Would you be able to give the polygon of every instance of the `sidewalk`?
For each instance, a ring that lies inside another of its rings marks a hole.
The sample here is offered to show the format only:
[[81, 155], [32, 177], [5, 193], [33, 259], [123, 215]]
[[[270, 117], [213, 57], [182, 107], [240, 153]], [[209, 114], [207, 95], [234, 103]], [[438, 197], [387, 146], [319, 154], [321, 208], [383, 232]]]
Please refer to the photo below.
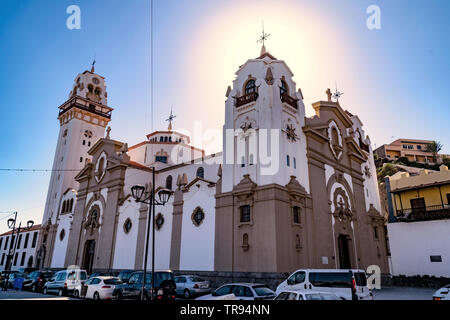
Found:
[[69, 297], [60, 297], [56, 295], [45, 295], [40, 293], [36, 293], [25, 291], [17, 291], [10, 289], [7, 292], [0, 290], [0, 300], [76, 300], [76, 299]]

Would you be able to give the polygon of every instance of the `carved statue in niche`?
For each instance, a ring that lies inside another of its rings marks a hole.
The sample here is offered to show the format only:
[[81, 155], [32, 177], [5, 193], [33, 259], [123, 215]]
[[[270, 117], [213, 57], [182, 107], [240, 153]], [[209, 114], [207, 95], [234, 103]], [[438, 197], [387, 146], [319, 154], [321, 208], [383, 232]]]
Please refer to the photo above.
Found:
[[335, 210], [334, 209], [333, 215], [340, 221], [350, 221], [353, 219], [353, 215], [350, 207], [350, 203], [347, 195], [344, 189], [343, 189], [339, 187], [335, 190], [333, 198], [333, 202]]
[[100, 211], [99, 207], [96, 205], [94, 206], [93, 206], [89, 212], [88, 217], [87, 215], [86, 221], [84, 225], [85, 229], [89, 231], [91, 235], [94, 233], [94, 230], [100, 227], [99, 219]]

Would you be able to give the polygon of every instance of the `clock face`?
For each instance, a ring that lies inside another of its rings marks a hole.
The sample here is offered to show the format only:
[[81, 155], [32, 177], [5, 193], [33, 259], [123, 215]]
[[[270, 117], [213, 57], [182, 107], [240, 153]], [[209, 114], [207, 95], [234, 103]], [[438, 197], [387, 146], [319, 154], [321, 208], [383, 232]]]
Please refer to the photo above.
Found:
[[98, 85], [99, 84], [99, 80], [96, 78], [94, 78], [93, 81], [94, 84]]

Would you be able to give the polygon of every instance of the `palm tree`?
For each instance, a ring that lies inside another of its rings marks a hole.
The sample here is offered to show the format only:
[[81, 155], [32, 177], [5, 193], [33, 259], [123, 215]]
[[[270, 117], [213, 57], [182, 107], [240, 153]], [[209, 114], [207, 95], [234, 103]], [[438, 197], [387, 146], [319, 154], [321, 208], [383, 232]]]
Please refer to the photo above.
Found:
[[443, 146], [440, 142], [436, 141], [434, 141], [427, 145], [427, 150], [425, 151], [432, 153], [433, 157], [433, 161], [436, 165], [437, 161], [437, 157], [438, 153], [442, 150]]

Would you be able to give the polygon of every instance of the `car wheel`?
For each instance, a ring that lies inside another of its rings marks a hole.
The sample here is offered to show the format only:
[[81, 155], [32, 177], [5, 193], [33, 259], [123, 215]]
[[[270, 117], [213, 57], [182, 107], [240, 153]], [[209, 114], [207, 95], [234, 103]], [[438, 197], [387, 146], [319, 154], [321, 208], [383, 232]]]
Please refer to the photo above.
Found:
[[123, 298], [121, 293], [120, 292], [119, 290], [117, 293], [116, 291], [113, 295], [113, 299], [116, 300], [122, 300]]
[[64, 293], [62, 289], [59, 289], [58, 292], [58, 296], [63, 297], [64, 295]]
[[93, 296], [93, 299], [96, 300], [101, 300], [98, 292], [95, 292]]
[[184, 291], [184, 298], [189, 299], [191, 296], [191, 294], [189, 290], [187, 289], [185, 290]]
[[31, 289], [32, 292], [36, 292], [37, 290], [36, 285], [33, 285]]
[[74, 297], [78, 299], [80, 298], [79, 292], [80, 291], [76, 290], [74, 292]]

